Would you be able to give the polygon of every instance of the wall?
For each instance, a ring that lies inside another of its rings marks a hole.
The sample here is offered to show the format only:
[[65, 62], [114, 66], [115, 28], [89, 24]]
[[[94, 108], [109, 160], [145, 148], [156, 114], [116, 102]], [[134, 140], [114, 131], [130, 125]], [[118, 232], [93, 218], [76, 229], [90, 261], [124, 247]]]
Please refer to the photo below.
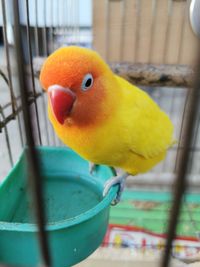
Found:
[[189, 18], [189, 11], [190, 1], [180, 0], [179, 1], [169, 0], [93, 0], [93, 43], [94, 47], [103, 57], [112, 62], [119, 61], [148, 63], [187, 64], [191, 64], [195, 61], [196, 55], [196, 49], [198, 40], [191, 29]]

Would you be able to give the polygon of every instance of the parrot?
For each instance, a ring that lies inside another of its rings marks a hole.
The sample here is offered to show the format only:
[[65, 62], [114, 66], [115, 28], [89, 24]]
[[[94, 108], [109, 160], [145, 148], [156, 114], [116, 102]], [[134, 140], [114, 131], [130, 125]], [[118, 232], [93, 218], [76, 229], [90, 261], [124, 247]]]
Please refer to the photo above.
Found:
[[148, 171], [165, 158], [167, 151], [174, 143], [173, 135], [174, 129], [173, 125], [169, 117], [147, 93], [114, 73], [109, 66], [97, 52], [91, 49], [77, 46], [68, 46], [59, 48], [55, 51], [47, 58], [42, 66], [39, 79], [42, 87], [47, 93], [48, 101], [48, 117], [56, 133], [61, 141], [85, 159], [91, 162], [90, 169], [93, 172], [95, 165], [107, 165], [111, 167], [121, 169], [122, 173], [108, 179], [104, 186], [103, 197], [107, 194], [112, 186], [118, 184], [119, 188], [118, 193], [114, 202], [118, 204], [124, 187], [126, 178], [130, 175], [136, 175]]

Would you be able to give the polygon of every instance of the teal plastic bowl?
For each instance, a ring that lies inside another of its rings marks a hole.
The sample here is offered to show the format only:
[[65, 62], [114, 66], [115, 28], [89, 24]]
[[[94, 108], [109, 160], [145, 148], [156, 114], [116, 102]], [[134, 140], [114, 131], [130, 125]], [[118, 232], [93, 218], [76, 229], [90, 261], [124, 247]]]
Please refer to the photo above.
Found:
[[[40, 163], [45, 189], [44, 200], [47, 216], [47, 227], [48, 239], [53, 266], [64, 267], [73, 265], [81, 261], [91, 254], [101, 243], [107, 230], [109, 215], [110, 204], [115, 197], [117, 192], [117, 187], [113, 187], [105, 198], [102, 198], [103, 185], [107, 179], [114, 175], [113, 171], [109, 168], [105, 166], [99, 166], [94, 176], [90, 175], [88, 169], [88, 162], [69, 149], [63, 148], [42, 147], [37, 149], [40, 159]], [[27, 176], [25, 152], [23, 152], [18, 162], [0, 186], [0, 263], [4, 263], [16, 266], [38, 266], [42, 263], [37, 226], [33, 214], [33, 203], [31, 200]]]

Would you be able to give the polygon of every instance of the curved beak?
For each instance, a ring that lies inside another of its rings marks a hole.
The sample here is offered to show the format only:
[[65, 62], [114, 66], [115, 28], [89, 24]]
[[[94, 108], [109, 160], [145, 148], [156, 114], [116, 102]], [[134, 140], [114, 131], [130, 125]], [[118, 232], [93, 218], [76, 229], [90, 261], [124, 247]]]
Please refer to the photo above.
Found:
[[65, 88], [59, 85], [53, 85], [48, 88], [48, 93], [50, 101], [50, 104], [55, 117], [60, 124], [64, 124], [64, 122], [66, 118], [70, 113], [72, 109], [76, 96], [69, 88]]

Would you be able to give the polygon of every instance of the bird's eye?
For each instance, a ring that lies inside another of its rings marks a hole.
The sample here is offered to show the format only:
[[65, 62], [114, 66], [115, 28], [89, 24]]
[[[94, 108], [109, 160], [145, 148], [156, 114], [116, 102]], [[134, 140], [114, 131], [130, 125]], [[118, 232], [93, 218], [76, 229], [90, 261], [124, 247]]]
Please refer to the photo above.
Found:
[[83, 91], [85, 91], [92, 87], [93, 83], [93, 76], [89, 73], [88, 75], [87, 73], [83, 79], [81, 87]]

